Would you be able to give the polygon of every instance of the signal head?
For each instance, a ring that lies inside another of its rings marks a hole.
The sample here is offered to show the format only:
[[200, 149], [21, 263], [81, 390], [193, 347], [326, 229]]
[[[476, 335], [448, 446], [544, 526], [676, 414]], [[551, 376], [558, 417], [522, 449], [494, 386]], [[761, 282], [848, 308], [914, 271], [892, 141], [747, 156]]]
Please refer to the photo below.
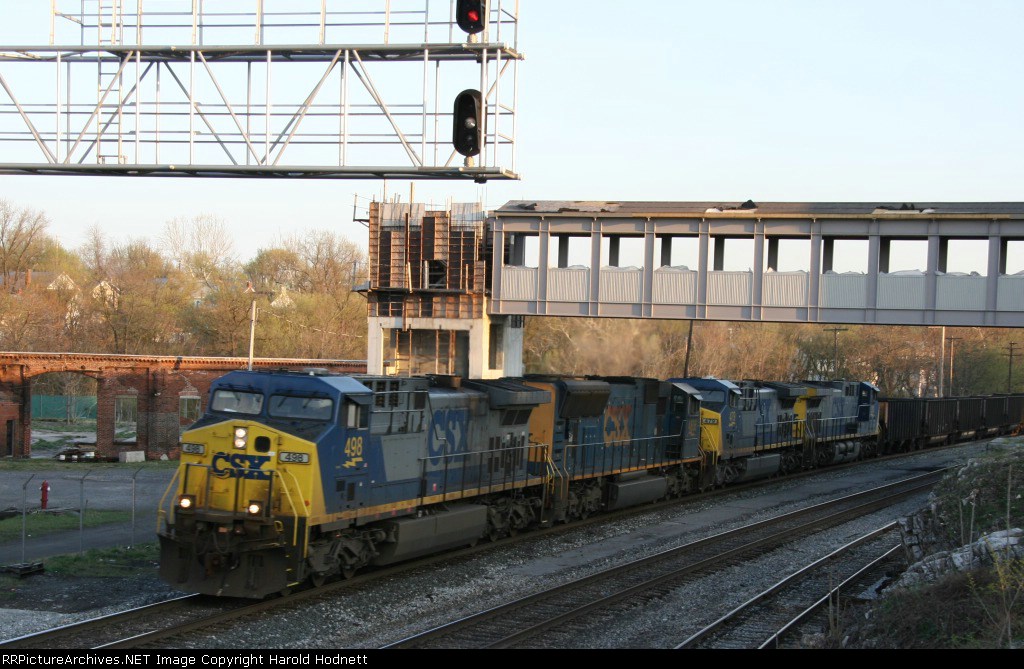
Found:
[[460, 154], [469, 157], [478, 155], [482, 149], [484, 138], [483, 100], [480, 92], [472, 89], [467, 89], [456, 97], [453, 114], [453, 145]]
[[462, 30], [469, 34], [476, 34], [481, 32], [486, 28], [487, 12], [487, 4], [486, 0], [457, 0], [456, 13], [456, 19], [457, 23]]

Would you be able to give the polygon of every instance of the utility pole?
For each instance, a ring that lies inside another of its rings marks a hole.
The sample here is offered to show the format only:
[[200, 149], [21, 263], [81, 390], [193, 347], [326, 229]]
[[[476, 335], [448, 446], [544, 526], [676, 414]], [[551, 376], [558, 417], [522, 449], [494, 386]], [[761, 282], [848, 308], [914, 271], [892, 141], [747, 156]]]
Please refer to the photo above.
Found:
[[244, 292], [252, 295], [251, 296], [250, 327], [247, 370], [251, 371], [253, 369], [255, 330], [258, 312], [257, 301], [257, 295], [264, 295], [269, 296], [273, 295], [273, 291], [268, 291], [256, 290], [251, 280], [247, 282], [247, 286]]
[[833, 376], [837, 376], [838, 364], [838, 334], [849, 330], [846, 328], [833, 327], [835, 328], [825, 328], [825, 332], [832, 332], [834, 336], [833, 363]]
[[949, 391], [952, 395], [953, 391], [954, 365], [954, 342], [963, 339], [962, 337], [947, 337], [946, 340], [950, 342], [950, 359], [949, 382]]
[[689, 376], [688, 372], [692, 342], [693, 329], [694, 325], [694, 321], [691, 318], [689, 325], [689, 329], [687, 341], [683, 375], [685, 379]]
[[938, 376], [938, 389], [936, 397], [944, 397], [944, 388], [945, 366], [944, 368], [945, 352], [946, 326], [927, 326], [931, 329], [941, 328], [940, 351], [940, 356]]
[[250, 331], [248, 353], [248, 359], [247, 370], [251, 371], [253, 367], [254, 341], [255, 337], [255, 329], [257, 313], [256, 298], [256, 291], [251, 281], [249, 281], [245, 292], [252, 294], [250, 321]]
[[1015, 341], [1008, 344], [1008, 349], [1009, 353], [1007, 354], [1009, 358], [1007, 386], [1007, 394], [1012, 393], [1012, 381], [1013, 361], [1015, 349], [1018, 345]]

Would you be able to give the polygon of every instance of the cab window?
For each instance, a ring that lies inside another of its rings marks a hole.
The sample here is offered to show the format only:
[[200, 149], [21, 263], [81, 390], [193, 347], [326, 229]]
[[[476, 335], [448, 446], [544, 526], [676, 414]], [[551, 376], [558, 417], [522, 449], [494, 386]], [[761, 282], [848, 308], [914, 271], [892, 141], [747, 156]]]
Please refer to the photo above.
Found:
[[258, 393], [225, 389], [218, 389], [214, 391], [210, 406], [212, 411], [258, 415], [262, 409], [264, 398], [262, 394]]
[[366, 428], [368, 425], [368, 407], [359, 404], [350, 399], [346, 399], [343, 407], [345, 426], [349, 428]]
[[316, 397], [302, 397], [286, 395], [274, 395], [270, 397], [269, 415], [273, 417], [325, 421], [332, 419], [333, 402], [330, 398]]

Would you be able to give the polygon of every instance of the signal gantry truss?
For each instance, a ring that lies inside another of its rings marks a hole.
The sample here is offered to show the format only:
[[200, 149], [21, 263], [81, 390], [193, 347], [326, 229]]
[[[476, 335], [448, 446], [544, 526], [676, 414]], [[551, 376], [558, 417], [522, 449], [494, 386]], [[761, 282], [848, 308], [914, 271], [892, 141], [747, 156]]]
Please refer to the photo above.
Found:
[[[48, 46], [0, 46], [0, 141], [4, 146], [0, 174], [73, 174], [235, 177], [462, 179], [515, 179], [516, 104], [519, 54], [517, 0], [489, 0], [486, 27], [480, 34], [465, 34], [456, 23], [455, 2], [444, 0], [214, 0], [143, 5], [143, 0], [52, 0]], [[452, 146], [452, 106], [458, 94], [466, 88], [479, 88], [484, 99], [484, 142], [480, 155], [464, 159]]]

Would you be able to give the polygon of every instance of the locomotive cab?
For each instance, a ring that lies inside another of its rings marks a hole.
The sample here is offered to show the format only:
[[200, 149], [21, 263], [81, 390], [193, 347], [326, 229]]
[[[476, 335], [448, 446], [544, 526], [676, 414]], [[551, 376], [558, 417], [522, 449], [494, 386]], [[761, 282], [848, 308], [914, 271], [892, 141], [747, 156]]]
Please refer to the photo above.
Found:
[[687, 459], [698, 457], [700, 446], [700, 414], [703, 397], [698, 390], [686, 383], [680, 382], [671, 383], [670, 409], [665, 418], [667, 423], [665, 434], [679, 437], [678, 450], [674, 449], [670, 455]]
[[[323, 500], [319, 469], [324, 462], [317, 445], [327, 435], [350, 429], [349, 449], [356, 463], [361, 459], [352, 444], [360, 428], [366, 427], [366, 412], [357, 397], [362, 385], [348, 379], [327, 383], [309, 375], [291, 374], [288, 385], [278, 383], [280, 377], [251, 372], [234, 372], [212, 385], [206, 414], [182, 436], [181, 465], [161, 505], [161, 576], [168, 582], [193, 591], [231, 596], [260, 597], [284, 590], [303, 570], [305, 547], [297, 538], [305, 535], [312, 515], [322, 512]], [[342, 391], [346, 381], [355, 395], [347, 399]]]

